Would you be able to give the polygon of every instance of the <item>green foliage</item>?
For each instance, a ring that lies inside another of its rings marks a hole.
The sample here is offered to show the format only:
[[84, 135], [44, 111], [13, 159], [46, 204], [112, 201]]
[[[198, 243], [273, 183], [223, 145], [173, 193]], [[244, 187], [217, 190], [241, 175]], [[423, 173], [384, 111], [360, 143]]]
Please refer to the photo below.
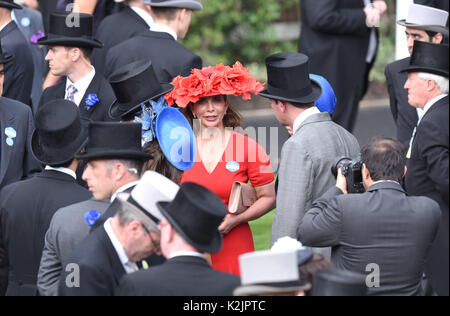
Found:
[[245, 65], [253, 62], [262, 63], [266, 57], [276, 51], [288, 49], [297, 50], [296, 46], [291, 43], [280, 43], [276, 38], [272, 23], [281, 17], [282, 13], [297, 10], [299, 0], [203, 0], [204, 9], [198, 12], [194, 12], [189, 33], [183, 42], [187, 47], [201, 56], [207, 65], [220, 63], [231, 64], [238, 60]]

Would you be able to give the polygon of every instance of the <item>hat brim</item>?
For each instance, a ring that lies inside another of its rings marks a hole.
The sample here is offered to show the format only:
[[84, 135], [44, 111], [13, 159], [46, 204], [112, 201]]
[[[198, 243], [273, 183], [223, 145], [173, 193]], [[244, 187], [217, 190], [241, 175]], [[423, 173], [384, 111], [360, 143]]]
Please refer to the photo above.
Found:
[[186, 241], [200, 252], [209, 253], [217, 253], [222, 247], [222, 237], [219, 231], [216, 232], [208, 244], [200, 244], [192, 240], [183, 230], [177, 222], [173, 218], [167, 210], [169, 205], [172, 202], [157, 202], [156, 204], [162, 214], [169, 222], [174, 228]]
[[4, 55], [0, 55], [0, 64], [5, 64], [12, 61], [13, 59], [14, 61], [14, 56], [6, 53], [2, 54]]
[[283, 96], [270, 93], [270, 88], [267, 89], [259, 93], [259, 96], [265, 97], [271, 99], [285, 101], [295, 103], [300, 103], [305, 104], [314, 102], [319, 99], [322, 93], [322, 89], [319, 83], [318, 83], [314, 80], [310, 79], [312, 86], [312, 91], [310, 94], [303, 96], [295, 98], [291, 98]]
[[38, 45], [55, 46], [80, 47], [95, 48], [102, 48], [104, 44], [96, 39], [85, 38], [81, 37], [72, 37], [52, 35], [51, 34], [48, 36], [46, 36], [38, 40]]
[[14, 3], [4, 2], [5, 1], [0, 1], [0, 7], [11, 9], [22, 9], [24, 8], [20, 5]]
[[401, 20], [397, 21], [397, 24], [405, 27], [415, 29], [434, 32], [441, 33], [446, 36], [450, 35], [449, 34], [449, 29], [446, 27], [439, 25], [420, 25], [406, 22], [406, 19]]
[[88, 139], [88, 132], [87, 128], [83, 128], [77, 138], [70, 143], [63, 147], [47, 149], [43, 148], [42, 144], [40, 143], [39, 136], [36, 129], [34, 131], [32, 135], [31, 142], [31, 150], [34, 157], [40, 162], [46, 165], [62, 165], [68, 163], [74, 159], [75, 157], [86, 144]]
[[263, 294], [268, 294], [283, 293], [303, 291], [309, 291], [312, 287], [310, 283], [303, 284], [299, 281], [293, 281], [291, 282], [287, 282], [276, 284], [262, 284], [246, 285], [240, 286], [235, 289], [233, 293], [234, 296], [244, 296], [251, 295], [251, 296]]
[[170, 7], [181, 8], [190, 9], [195, 11], [199, 11], [203, 9], [203, 7], [201, 3], [196, 2], [192, 1], [174, 0], [172, 1], [167, 1], [159, 3], [155, 3], [151, 2], [148, 4], [153, 7]]
[[100, 148], [102, 149], [91, 149], [89, 152], [87, 151], [82, 154], [76, 154], [74, 158], [86, 160], [103, 159], [120, 159], [141, 160], [145, 161], [154, 158], [151, 154], [141, 151], [123, 150], [119, 150]]
[[131, 115], [131, 114], [139, 112], [142, 109], [140, 108], [141, 104], [150, 100], [156, 100], [162, 96], [168, 93], [174, 89], [174, 87], [172, 84], [162, 83], [161, 86], [161, 91], [155, 95], [151, 97], [141, 101], [137, 101], [133, 103], [139, 102], [131, 108], [127, 110], [121, 110], [121, 107], [127, 106], [127, 104], [122, 104], [117, 100], [112, 103], [109, 109], [108, 113], [111, 119], [120, 119]]
[[400, 73], [408, 72], [406, 73], [415, 72], [420, 72], [429, 73], [437, 75], [447, 77], [445, 78], [449, 78], [449, 74], [448, 70], [446, 71], [439, 69], [425, 67], [413, 66], [409, 66], [409, 67], [402, 70], [401, 69]]

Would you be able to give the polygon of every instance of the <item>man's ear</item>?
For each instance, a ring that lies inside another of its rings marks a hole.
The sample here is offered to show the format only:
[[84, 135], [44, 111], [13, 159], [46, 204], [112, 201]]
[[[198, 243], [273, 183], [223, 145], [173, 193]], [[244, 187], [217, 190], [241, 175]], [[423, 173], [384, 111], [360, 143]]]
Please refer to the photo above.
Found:
[[275, 101], [277, 102], [277, 105], [282, 113], [285, 113], [287, 111], [287, 107], [286, 102], [279, 100]]
[[437, 33], [431, 40], [432, 43], [437, 44], [441, 44], [443, 41], [443, 37], [442, 33]]
[[365, 164], [364, 162], [362, 165], [362, 178], [366, 180], [372, 179], [371, 178], [369, 170]]
[[407, 172], [407, 167], [405, 164], [403, 177], [405, 177]]

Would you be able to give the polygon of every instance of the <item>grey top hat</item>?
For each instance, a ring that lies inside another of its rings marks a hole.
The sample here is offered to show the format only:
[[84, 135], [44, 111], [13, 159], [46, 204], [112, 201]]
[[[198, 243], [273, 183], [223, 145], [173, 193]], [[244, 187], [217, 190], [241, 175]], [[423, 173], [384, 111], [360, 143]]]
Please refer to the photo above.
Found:
[[198, 1], [194, 0], [149, 0], [145, 1], [145, 3], [151, 6], [156, 7], [167, 7], [184, 8], [199, 11], [197, 10], [202, 10], [203, 8], [202, 4]]
[[409, 7], [408, 14], [407, 18], [397, 21], [398, 24], [407, 27], [421, 30], [430, 31], [441, 33], [446, 36], [448, 36], [449, 32], [448, 28], [446, 27], [448, 16], [449, 15], [446, 11], [427, 6], [415, 4], [411, 4]]

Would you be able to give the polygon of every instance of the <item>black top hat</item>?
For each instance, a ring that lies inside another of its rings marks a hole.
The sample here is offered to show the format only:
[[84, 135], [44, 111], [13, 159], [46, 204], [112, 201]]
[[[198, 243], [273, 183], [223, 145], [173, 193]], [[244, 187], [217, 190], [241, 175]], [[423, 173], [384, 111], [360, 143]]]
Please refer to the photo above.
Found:
[[195, 0], [150, 0], [145, 3], [151, 5], [149, 6], [158, 7], [179, 8], [184, 8], [198, 11], [203, 9], [203, 7], [201, 3]]
[[4, 64], [9, 62], [13, 60], [14, 58], [14, 56], [8, 53], [3, 53], [1, 42], [1, 38], [0, 41], [0, 64]]
[[61, 165], [70, 162], [86, 143], [87, 137], [87, 129], [80, 118], [78, 107], [72, 101], [62, 100], [54, 100], [47, 103], [40, 107], [36, 115], [35, 120], [36, 129], [33, 133], [31, 142], [32, 152], [36, 159], [42, 163], [48, 165]]
[[11, 9], [23, 9], [23, 7], [15, 3], [14, 4], [14, 0], [3, 0], [1, 1], [0, 2], [0, 7]]
[[157, 205], [163, 215], [174, 228], [185, 240], [199, 251], [209, 253], [216, 253], [222, 248], [222, 237], [218, 229], [227, 212], [227, 208], [218, 196], [207, 189], [195, 183], [186, 182], [182, 184], [175, 198], [172, 202], [159, 202]]
[[316, 101], [321, 96], [321, 86], [316, 82], [309, 78], [308, 58], [305, 54], [286, 52], [269, 56], [266, 60], [268, 79], [267, 89], [258, 95], [272, 99], [304, 104]]
[[141, 110], [140, 105], [149, 100], [155, 100], [174, 89], [173, 85], [166, 83], [160, 83], [155, 72], [151, 61], [145, 60], [140, 60], [124, 66], [120, 68], [111, 75], [109, 80], [117, 99], [110, 107], [109, 112], [110, 117], [116, 119], [125, 117]]
[[76, 155], [76, 158], [92, 160], [93, 159], [119, 159], [142, 160], [153, 159], [152, 155], [149, 154], [142, 151], [141, 142], [142, 133], [141, 135], [142, 124], [138, 123], [101, 122], [93, 122], [89, 124], [89, 138], [84, 153]]
[[365, 296], [367, 293], [367, 286], [365, 282], [365, 275], [343, 270], [339, 270], [334, 268], [319, 271], [314, 278], [311, 296]]
[[411, 57], [409, 66], [400, 72], [423, 72], [443, 76], [447, 78], [449, 77], [449, 46], [441, 44], [434, 44], [426, 42], [414, 41], [413, 52]]
[[93, 26], [94, 20], [92, 15], [76, 12], [74, 13], [53, 13], [50, 15], [49, 30], [47, 36], [44, 37], [38, 40], [38, 45], [46, 45], [53, 46], [57, 45], [73, 47], [102, 48], [103, 44], [99, 41], [93, 38]]

